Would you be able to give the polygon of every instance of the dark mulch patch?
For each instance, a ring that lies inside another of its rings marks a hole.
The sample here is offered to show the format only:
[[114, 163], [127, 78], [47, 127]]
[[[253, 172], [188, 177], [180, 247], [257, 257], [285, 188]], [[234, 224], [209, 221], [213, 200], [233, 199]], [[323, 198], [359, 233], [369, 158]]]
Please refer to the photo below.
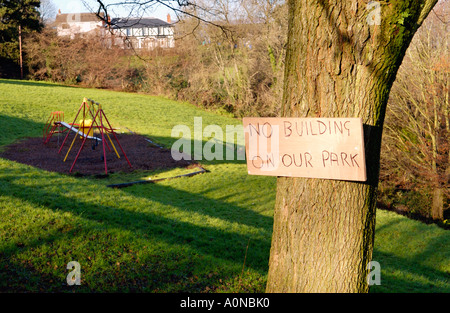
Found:
[[[110, 135], [113, 142], [120, 156], [120, 160], [116, 155], [108, 139], [106, 139], [112, 151], [109, 151], [105, 144], [107, 167], [108, 173], [121, 172], [131, 172], [137, 170], [149, 170], [194, 167], [198, 165], [194, 162], [185, 160], [175, 161], [172, 157], [170, 150], [158, 147], [148, 142], [144, 136], [135, 134], [117, 134], [118, 139], [132, 166], [130, 167], [114, 137]], [[55, 133], [49, 143], [44, 144], [42, 138], [31, 138], [25, 139], [5, 147], [4, 151], [0, 153], [0, 157], [4, 158], [50, 171], [68, 174], [70, 169], [81, 146], [82, 140], [79, 135], [72, 148], [66, 161], [63, 161], [73, 139], [75, 134], [70, 134], [60, 154], [57, 154], [65, 136], [58, 137]], [[105, 174], [105, 166], [103, 156], [103, 149], [101, 141], [96, 147], [94, 140], [87, 140], [73, 169], [71, 174], [86, 175], [101, 175]]]

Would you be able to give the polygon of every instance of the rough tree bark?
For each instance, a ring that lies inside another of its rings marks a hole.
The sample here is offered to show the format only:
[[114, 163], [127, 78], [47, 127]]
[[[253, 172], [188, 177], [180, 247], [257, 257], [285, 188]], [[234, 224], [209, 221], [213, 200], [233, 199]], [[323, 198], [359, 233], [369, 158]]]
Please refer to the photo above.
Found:
[[[389, 92], [405, 52], [415, 32], [438, 0], [379, 1], [379, 11], [368, 10], [368, 1], [312, 0], [289, 0], [289, 24], [282, 117], [363, 117], [368, 177], [367, 183], [297, 178], [278, 178], [272, 244], [270, 255], [267, 292], [368, 292], [367, 264], [371, 260], [374, 240], [375, 210], [382, 129]], [[378, 25], [378, 11], [380, 16]]]

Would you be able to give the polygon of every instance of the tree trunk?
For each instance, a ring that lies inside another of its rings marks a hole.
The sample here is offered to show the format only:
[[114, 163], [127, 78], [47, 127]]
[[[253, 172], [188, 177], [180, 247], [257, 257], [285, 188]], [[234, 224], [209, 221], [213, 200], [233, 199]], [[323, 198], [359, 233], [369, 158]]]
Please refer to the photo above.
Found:
[[436, 220], [443, 220], [444, 216], [443, 211], [444, 213], [444, 192], [443, 188], [440, 187], [436, 187], [433, 191], [433, 196], [431, 214], [433, 219]]
[[22, 43], [22, 29], [21, 25], [18, 26], [19, 32], [19, 58], [20, 74], [20, 78], [23, 79], [23, 60]]
[[267, 292], [368, 292], [367, 266], [372, 256], [374, 236], [376, 195], [377, 191], [382, 128], [389, 92], [402, 59], [414, 33], [436, 1], [392, 1], [382, 4], [379, 11], [369, 11], [363, 1], [290, 0], [288, 38], [282, 116], [287, 117], [362, 117], [364, 124], [367, 172], [368, 178], [367, 183], [299, 178], [278, 178], [272, 242], [267, 288]]

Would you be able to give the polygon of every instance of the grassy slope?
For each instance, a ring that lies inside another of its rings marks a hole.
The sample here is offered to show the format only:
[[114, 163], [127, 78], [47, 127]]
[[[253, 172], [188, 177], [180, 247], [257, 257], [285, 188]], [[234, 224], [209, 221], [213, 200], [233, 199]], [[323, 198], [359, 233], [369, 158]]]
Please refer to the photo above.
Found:
[[[71, 290], [66, 283], [66, 263], [77, 260], [81, 265], [82, 285], [76, 288], [81, 291], [144, 291], [169, 292], [188, 291], [192, 292], [215, 291], [264, 291], [269, 253], [276, 179], [270, 177], [248, 176], [244, 162], [206, 162], [205, 166], [211, 173], [148, 185], [139, 185], [119, 190], [107, 188], [107, 183], [133, 180], [154, 174], [114, 175], [107, 179], [89, 179], [51, 173], [0, 158], [0, 291], [62, 291]], [[203, 116], [203, 128], [208, 124], [217, 124], [225, 130], [227, 124], [239, 125], [239, 121], [200, 110], [190, 105], [142, 95], [73, 88], [41, 83], [0, 80], [0, 147], [27, 136], [40, 136], [43, 125], [51, 111], [61, 110], [65, 112], [67, 121], [71, 122], [84, 96], [104, 104], [106, 114], [115, 127], [126, 127], [168, 147], [177, 139], [170, 136], [174, 125], [185, 124], [193, 129], [194, 116]], [[449, 233], [433, 225], [425, 225], [388, 212], [378, 211], [374, 259], [381, 264], [382, 285], [371, 289], [376, 292], [449, 292], [450, 287], [448, 279], [449, 265]]]

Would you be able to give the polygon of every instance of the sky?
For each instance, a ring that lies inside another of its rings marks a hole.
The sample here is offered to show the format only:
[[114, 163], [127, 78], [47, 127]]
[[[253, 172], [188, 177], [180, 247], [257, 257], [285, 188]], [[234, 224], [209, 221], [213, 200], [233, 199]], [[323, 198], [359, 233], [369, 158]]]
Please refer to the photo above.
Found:
[[[98, 8], [98, 3], [94, 0], [51, 0], [56, 8], [56, 11], [61, 10], [61, 13], [81, 13], [93, 11], [94, 13]], [[163, 20], [167, 20], [167, 14], [170, 13], [173, 21], [176, 18], [175, 13], [168, 8], [161, 5], [157, 5], [149, 9], [144, 12], [142, 10], [138, 12], [137, 11], [133, 11], [132, 15], [146, 17], [154, 17], [159, 18]], [[123, 6], [111, 6], [107, 8], [108, 12], [111, 17], [128, 17], [130, 14], [130, 7]], [[105, 5], [114, 3], [125, 2], [122, 0], [105, 0], [102, 1]], [[86, 8], [83, 2], [87, 3], [92, 9]]]

